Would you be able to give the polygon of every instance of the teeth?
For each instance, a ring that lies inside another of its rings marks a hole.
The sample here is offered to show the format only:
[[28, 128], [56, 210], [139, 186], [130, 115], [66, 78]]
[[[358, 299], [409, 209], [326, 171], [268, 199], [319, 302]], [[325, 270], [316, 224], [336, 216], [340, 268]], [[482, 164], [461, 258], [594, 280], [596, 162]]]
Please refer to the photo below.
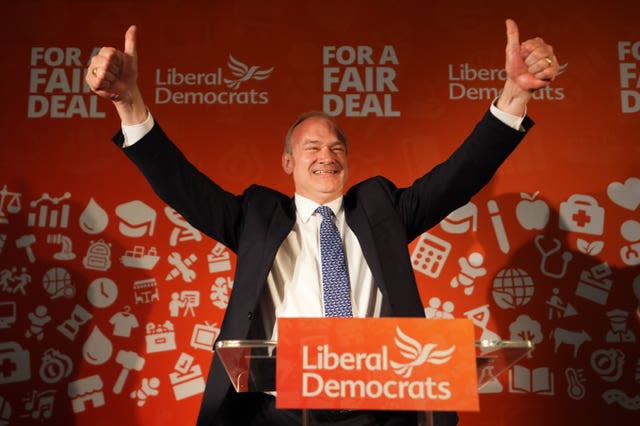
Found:
[[335, 171], [326, 171], [318, 170], [320, 171], [315, 171], [312, 173], [317, 174], [333, 174], [337, 172]]

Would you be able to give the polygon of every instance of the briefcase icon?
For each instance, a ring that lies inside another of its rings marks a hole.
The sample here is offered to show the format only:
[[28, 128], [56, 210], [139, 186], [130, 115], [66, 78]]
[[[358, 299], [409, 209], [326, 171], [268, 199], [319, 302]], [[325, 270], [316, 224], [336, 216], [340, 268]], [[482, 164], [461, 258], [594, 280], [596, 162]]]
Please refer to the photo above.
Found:
[[604, 224], [604, 209], [598, 205], [597, 200], [591, 196], [580, 194], [574, 194], [567, 201], [560, 203], [559, 218], [559, 229], [567, 231], [595, 235], [602, 235]]

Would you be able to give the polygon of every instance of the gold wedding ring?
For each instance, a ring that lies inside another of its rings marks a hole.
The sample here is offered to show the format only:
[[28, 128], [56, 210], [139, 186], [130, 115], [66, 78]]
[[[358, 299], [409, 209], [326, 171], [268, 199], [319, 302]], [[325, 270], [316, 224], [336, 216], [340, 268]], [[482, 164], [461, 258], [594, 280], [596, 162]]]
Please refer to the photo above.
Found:
[[91, 73], [94, 77], [97, 77], [97, 68], [93, 67], [95, 68], [92, 68]]
[[545, 59], [547, 62], [547, 66], [550, 67], [553, 63], [553, 61], [548, 57], [545, 58]]

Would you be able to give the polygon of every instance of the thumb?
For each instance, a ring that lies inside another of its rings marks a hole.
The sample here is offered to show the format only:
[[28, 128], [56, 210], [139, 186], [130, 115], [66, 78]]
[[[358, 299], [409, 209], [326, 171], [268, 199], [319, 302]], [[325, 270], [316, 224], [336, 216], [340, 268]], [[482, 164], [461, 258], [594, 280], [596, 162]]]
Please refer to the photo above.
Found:
[[508, 19], [504, 22], [506, 23], [507, 43], [507, 49], [514, 49], [519, 47], [519, 32], [518, 27], [514, 20]]
[[136, 44], [137, 34], [137, 28], [135, 25], [131, 25], [125, 34], [124, 53], [127, 55], [135, 57], [137, 56]]

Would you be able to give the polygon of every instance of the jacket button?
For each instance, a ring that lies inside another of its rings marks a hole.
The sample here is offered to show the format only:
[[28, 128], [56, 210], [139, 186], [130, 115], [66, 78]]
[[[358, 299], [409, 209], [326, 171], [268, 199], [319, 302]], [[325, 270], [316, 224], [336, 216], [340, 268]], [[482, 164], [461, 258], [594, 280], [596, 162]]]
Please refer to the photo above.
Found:
[[249, 311], [248, 314], [248, 318], [249, 320], [253, 320], [255, 318], [255, 314], [253, 312]]

